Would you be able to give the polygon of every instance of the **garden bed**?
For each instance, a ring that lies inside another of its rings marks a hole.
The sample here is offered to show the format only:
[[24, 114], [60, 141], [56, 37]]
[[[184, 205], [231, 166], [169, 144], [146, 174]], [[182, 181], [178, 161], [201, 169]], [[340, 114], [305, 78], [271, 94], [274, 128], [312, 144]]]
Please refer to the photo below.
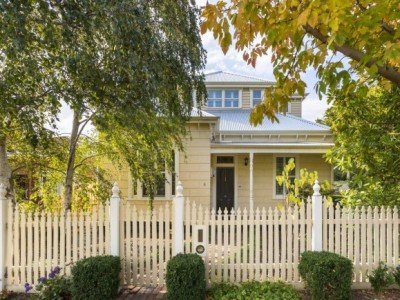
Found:
[[[375, 299], [384, 300], [395, 300], [400, 299], [400, 289], [391, 289], [384, 291], [380, 297], [377, 297], [373, 290], [369, 289], [367, 289], [362, 290], [352, 290], [352, 299], [363, 300], [371, 300]], [[312, 299], [310, 294], [306, 291], [302, 290], [298, 292], [300, 293], [303, 300], [310, 300]]]

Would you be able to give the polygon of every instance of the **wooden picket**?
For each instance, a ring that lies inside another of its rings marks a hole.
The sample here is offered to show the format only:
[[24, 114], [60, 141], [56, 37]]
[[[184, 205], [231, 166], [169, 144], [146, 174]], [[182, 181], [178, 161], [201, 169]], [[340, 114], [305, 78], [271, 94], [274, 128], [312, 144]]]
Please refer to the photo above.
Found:
[[166, 264], [172, 254], [172, 222], [169, 203], [152, 211], [149, 209], [139, 209], [134, 205], [125, 202], [121, 204], [120, 211], [120, 256], [123, 262], [122, 267], [122, 279], [124, 284], [145, 285], [150, 285], [165, 284]]
[[[57, 214], [41, 212], [28, 213], [21, 211], [18, 205], [14, 206], [10, 201], [8, 209], [7, 246], [7, 289], [14, 290], [22, 290], [25, 283], [36, 284], [39, 278], [48, 275], [53, 267], [60, 266], [64, 274], [70, 274], [71, 265], [79, 259], [89, 256], [108, 254], [109, 250], [108, 224], [108, 205], [99, 205], [89, 214], [84, 215], [75, 213]], [[76, 240], [79, 235], [80, 241]]]
[[[204, 256], [207, 283], [218, 282], [239, 282], [255, 280], [279, 279], [301, 287], [302, 282], [297, 268], [303, 251], [311, 250], [312, 230], [312, 207], [311, 198], [297, 206], [281, 208], [271, 207], [251, 210], [239, 208], [231, 211], [205, 208], [187, 200], [183, 209], [183, 241], [185, 254], [194, 252], [194, 238], [196, 225], [206, 229], [204, 245], [206, 249]], [[9, 204], [7, 218], [7, 251], [6, 260], [7, 288], [11, 290], [21, 290], [25, 282], [36, 283], [38, 278], [49, 273], [52, 267], [60, 266], [67, 275], [71, 273], [71, 263], [86, 257], [110, 253], [110, 215], [109, 205], [100, 205], [90, 212], [55, 214], [43, 212], [24, 213], [18, 206]], [[399, 262], [399, 223], [397, 207], [343, 207], [324, 201], [322, 212], [322, 244], [324, 250], [335, 252], [349, 258], [354, 263], [354, 286], [365, 286], [368, 282], [368, 275], [382, 260], [390, 266], [397, 266]], [[128, 201], [124, 201], [120, 204], [119, 229], [119, 251], [122, 262], [122, 284], [145, 285], [156, 285], [165, 284], [166, 265], [174, 252], [173, 245], [174, 229], [177, 224], [170, 201], [154, 210], [140, 209]]]

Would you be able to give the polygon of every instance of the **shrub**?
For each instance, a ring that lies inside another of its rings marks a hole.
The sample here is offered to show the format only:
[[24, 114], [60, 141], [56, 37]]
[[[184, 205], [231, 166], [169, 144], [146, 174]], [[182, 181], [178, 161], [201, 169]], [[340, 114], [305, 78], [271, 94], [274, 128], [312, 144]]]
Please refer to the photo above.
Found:
[[169, 260], [167, 265], [166, 282], [168, 294], [167, 295], [168, 299], [181, 300], [192, 300], [199, 299], [203, 300], [205, 296], [206, 283], [205, 278], [205, 267], [202, 258], [196, 254], [179, 254]]
[[301, 299], [297, 291], [291, 286], [283, 282], [271, 282], [267, 281], [263, 282], [257, 282], [253, 281], [251, 282], [247, 282], [240, 285], [236, 285], [227, 283], [219, 283], [213, 285], [210, 291], [210, 298], [216, 300], [247, 299], [254, 299], [285, 300], [299, 300]]
[[302, 255], [298, 268], [299, 272], [305, 283], [306, 288], [309, 289], [312, 295], [313, 299], [349, 299], [351, 290], [353, 267], [352, 262], [346, 258], [334, 253], [323, 251], [319, 252], [306, 251]]
[[387, 265], [382, 262], [380, 262], [378, 268], [372, 271], [372, 274], [368, 276], [368, 278], [372, 287], [376, 293], [380, 293], [385, 289], [395, 282], [394, 276], [391, 273]]
[[398, 265], [394, 271], [393, 273], [394, 279], [397, 285], [400, 287], [400, 265]]
[[119, 276], [121, 269], [121, 262], [119, 257], [113, 256], [99, 256], [95, 257], [90, 257], [78, 261], [72, 269], [72, 279], [71, 290], [73, 299], [91, 299], [95, 300], [106, 299], [112, 299], [117, 295], [119, 287]]
[[70, 279], [63, 276], [59, 277], [55, 277], [50, 279], [45, 280], [41, 278], [39, 284], [35, 288], [38, 292], [38, 297], [34, 299], [43, 300], [52, 299], [56, 300], [69, 299], [71, 296], [71, 284]]

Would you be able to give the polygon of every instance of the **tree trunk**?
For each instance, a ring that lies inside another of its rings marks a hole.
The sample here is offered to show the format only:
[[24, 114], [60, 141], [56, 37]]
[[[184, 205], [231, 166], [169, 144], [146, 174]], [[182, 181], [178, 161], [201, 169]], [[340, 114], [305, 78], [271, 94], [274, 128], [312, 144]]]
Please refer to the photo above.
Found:
[[5, 137], [0, 137], [0, 183], [4, 184], [5, 188], [6, 188], [8, 193], [10, 193], [11, 189], [11, 181], [10, 183], [11, 177], [11, 170], [10, 166], [8, 162], [7, 151], [6, 149], [7, 141]]
[[73, 191], [73, 184], [74, 174], [75, 160], [77, 143], [79, 136], [78, 136], [80, 121], [81, 114], [78, 110], [74, 110], [73, 119], [72, 130], [70, 139], [69, 150], [69, 154], [66, 174], [65, 181], [64, 206], [65, 211], [71, 208], [72, 197]]

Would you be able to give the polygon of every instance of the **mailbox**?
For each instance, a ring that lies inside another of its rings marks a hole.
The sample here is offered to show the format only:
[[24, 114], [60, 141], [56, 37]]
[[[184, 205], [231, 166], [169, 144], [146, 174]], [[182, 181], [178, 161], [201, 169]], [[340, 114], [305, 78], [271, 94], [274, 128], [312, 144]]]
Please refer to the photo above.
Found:
[[206, 256], [207, 248], [207, 242], [208, 238], [207, 231], [207, 227], [204, 225], [194, 225], [194, 240], [193, 244], [194, 248], [193, 248], [195, 253], [201, 256]]

